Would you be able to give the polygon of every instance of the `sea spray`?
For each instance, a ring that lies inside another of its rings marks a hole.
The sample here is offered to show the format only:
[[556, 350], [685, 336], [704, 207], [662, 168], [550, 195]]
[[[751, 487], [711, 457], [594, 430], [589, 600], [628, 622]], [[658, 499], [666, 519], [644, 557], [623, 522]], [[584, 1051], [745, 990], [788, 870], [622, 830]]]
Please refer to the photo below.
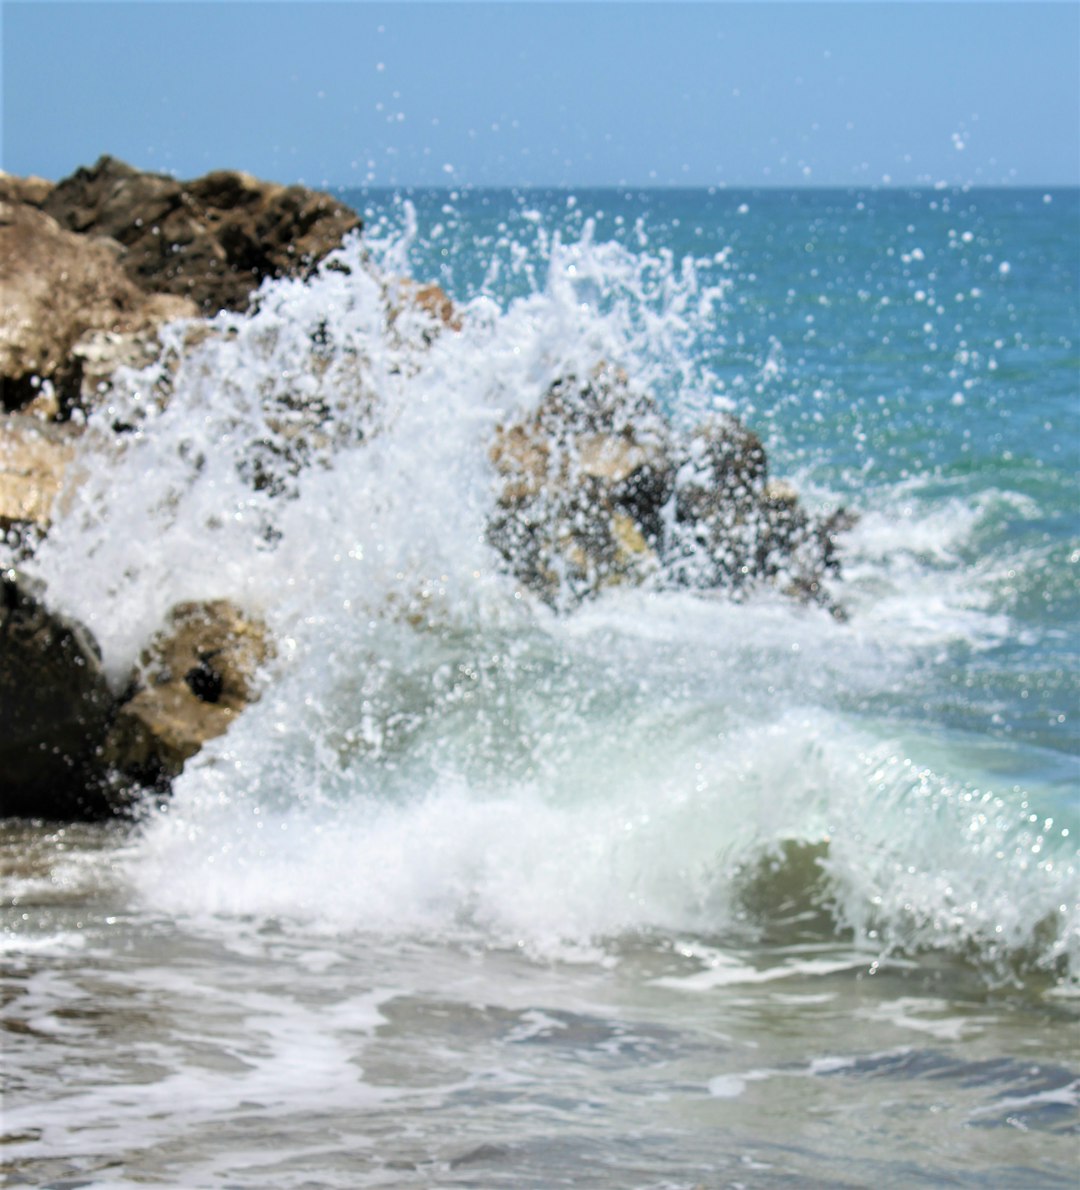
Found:
[[[496, 425], [533, 408], [554, 382], [611, 361], [661, 400], [677, 423], [729, 405], [712, 363], [733, 307], [717, 260], [652, 248], [641, 224], [635, 245], [598, 241], [594, 222], [549, 234], [539, 220], [527, 249], [506, 234], [453, 331], [408, 301], [402, 278], [419, 239], [415, 213], [405, 206], [401, 231], [387, 229], [336, 254], [312, 280], [265, 284], [250, 315], [220, 315], [195, 342], [178, 326], [165, 366], [123, 376], [88, 428], [84, 481], [34, 562], [55, 601], [94, 629], [116, 682], [176, 601], [228, 597], [259, 611], [279, 642], [259, 703], [187, 768], [166, 808], [149, 810], [125, 865], [140, 899], [174, 913], [275, 916], [338, 929], [481, 939], [547, 953], [659, 929], [737, 938], [764, 929], [743, 889], [764, 860], [810, 848], [812, 911], [874, 955], [942, 949], [972, 958], [996, 979], [1016, 966], [1075, 972], [1076, 868], [1068, 815], [1033, 814], [1024, 793], [998, 789], [978, 747], [959, 777], [919, 757], [934, 750], [908, 692], [950, 651], [998, 648], [1013, 627], [977, 573], [957, 566], [992, 495], [923, 509], [904, 498], [922, 479], [868, 495], [846, 552], [848, 625], [765, 589], [738, 607], [721, 597], [658, 589], [605, 592], [597, 602], [560, 619], [508, 573], [486, 538], [496, 486], [488, 451]], [[759, 394], [786, 376], [782, 346], [770, 338], [758, 374]], [[838, 497], [805, 477], [823, 506]]]

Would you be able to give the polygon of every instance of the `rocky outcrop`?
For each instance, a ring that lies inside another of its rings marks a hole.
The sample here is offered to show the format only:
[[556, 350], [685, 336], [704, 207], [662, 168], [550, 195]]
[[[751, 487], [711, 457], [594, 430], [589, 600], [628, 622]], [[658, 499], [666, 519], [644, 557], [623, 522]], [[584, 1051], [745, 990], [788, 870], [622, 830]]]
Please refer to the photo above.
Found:
[[584, 383], [572, 377], [554, 383], [532, 416], [509, 427], [498, 427], [490, 455], [500, 480], [495, 513], [489, 523], [489, 538], [519, 578], [553, 605], [572, 603], [610, 585], [640, 581], [657, 568], [661, 526], [659, 514], [670, 494], [673, 476], [671, 431], [651, 400], [631, 389], [624, 372], [601, 365]]
[[842, 614], [827, 590], [826, 579], [838, 571], [835, 536], [849, 525], [843, 511], [824, 521], [809, 515], [790, 486], [769, 479], [766, 453], [759, 438], [733, 417], [713, 417], [688, 434], [676, 431], [648, 396], [635, 390], [621, 370], [602, 365], [583, 381], [570, 376], [553, 384], [532, 416], [497, 430], [490, 454], [500, 484], [487, 535], [515, 575], [555, 607], [567, 607], [612, 585], [630, 583], [739, 593], [772, 582], [790, 595], [817, 601]]
[[[149, 342], [156, 344], [156, 328], [164, 321], [197, 314], [194, 303], [168, 295], [148, 295], [129, 280], [121, 265], [122, 249], [114, 240], [80, 236], [62, 228], [54, 219], [31, 204], [0, 201], [0, 400], [5, 411], [19, 410], [37, 401], [47, 416], [66, 417], [73, 407], [90, 403], [103, 376], [87, 366], [100, 335], [112, 336], [113, 354], [111, 365], [146, 362]], [[84, 392], [84, 376], [93, 387]]]
[[[55, 515], [72, 474], [83, 418], [100, 400], [118, 367], [144, 368], [160, 356], [159, 329], [163, 323], [246, 307], [264, 278], [304, 274], [361, 223], [354, 212], [323, 193], [259, 181], [245, 174], [223, 170], [189, 182], [139, 171], [105, 156], [59, 183], [0, 174], [0, 530], [8, 558], [27, 558]], [[134, 782], [163, 788], [205, 741], [221, 733], [254, 695], [254, 674], [271, 651], [264, 627], [224, 601], [175, 608], [166, 630], [148, 648], [125, 696], [117, 701], [105, 685], [96, 646], [84, 628], [49, 611], [40, 592], [9, 572], [5, 575], [0, 623], [0, 813], [56, 817], [98, 816], [127, 806]], [[407, 300], [446, 325], [453, 313], [441, 290], [412, 288]], [[194, 321], [184, 342], [197, 343], [208, 327]], [[289, 447], [295, 447], [291, 421], [281, 429]]]
[[94, 166], [81, 169], [55, 186], [43, 203], [43, 209], [63, 227], [84, 235], [107, 236], [124, 247], [121, 264], [128, 278], [144, 292], [169, 294], [193, 300], [202, 314], [215, 314], [219, 309], [242, 310], [263, 279], [302, 274], [340, 244], [345, 235], [362, 225], [355, 212], [325, 193], [258, 180], [247, 173], [221, 170], [184, 183], [169, 176], [140, 171], [105, 155]]
[[118, 366], [144, 367], [159, 355], [157, 329], [167, 321], [245, 308], [256, 288], [268, 277], [303, 274], [361, 224], [354, 212], [324, 193], [266, 182], [232, 171], [219, 171], [189, 182], [139, 171], [111, 157], [106, 157], [54, 185], [40, 179], [0, 178], [0, 409], [21, 410], [34, 403], [36, 413], [63, 420], [76, 408], [91, 408]]
[[104, 781], [98, 750], [114, 710], [114, 700], [102, 672], [98, 647], [85, 628], [46, 609], [39, 591], [13, 571], [0, 572], [0, 754], [0, 814], [57, 819], [96, 817], [112, 812], [114, 805]]
[[167, 624], [144, 651], [132, 680], [128, 697], [119, 710], [104, 745], [103, 757], [109, 768], [146, 786], [165, 788], [187, 762], [207, 741], [224, 733], [238, 714], [257, 696], [256, 676], [273, 651], [265, 625], [226, 600], [179, 604], [172, 610]]
[[207, 740], [223, 734], [241, 710], [257, 697], [256, 675], [273, 651], [264, 624], [226, 600], [177, 605], [164, 628], [144, 652], [127, 690], [117, 699], [106, 682], [97, 645], [85, 627], [47, 608], [40, 588], [11, 570], [0, 572], [0, 768], [0, 815], [66, 820], [108, 817], [133, 809], [145, 787], [163, 790]]

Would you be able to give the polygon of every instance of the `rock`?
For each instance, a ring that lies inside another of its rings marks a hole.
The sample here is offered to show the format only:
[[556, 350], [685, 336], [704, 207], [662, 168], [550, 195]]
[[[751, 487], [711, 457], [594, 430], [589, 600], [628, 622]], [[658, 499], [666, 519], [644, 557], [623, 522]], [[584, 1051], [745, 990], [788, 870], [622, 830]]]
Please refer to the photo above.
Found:
[[640, 582], [655, 569], [662, 508], [670, 492], [672, 470], [669, 458], [670, 432], [650, 399], [631, 389], [624, 374], [601, 364], [585, 382], [569, 377], [551, 386], [533, 417], [509, 427], [498, 427], [490, 453], [499, 481], [495, 514], [488, 524], [488, 538], [520, 579], [554, 605], [574, 601], [605, 587], [628, 581]]
[[[391, 278], [385, 285], [385, 290], [388, 313], [388, 326], [393, 327], [405, 311], [412, 309], [421, 311], [435, 321], [436, 331], [441, 328], [460, 331], [462, 324], [452, 301], [439, 285], [432, 283], [421, 285], [409, 278]], [[427, 331], [425, 337], [430, 343], [432, 336], [431, 331]]]
[[767, 521], [763, 514], [766, 501], [767, 459], [759, 438], [734, 418], [715, 416], [696, 428], [689, 436], [675, 480], [675, 519], [666, 551], [671, 570], [681, 584], [705, 588], [723, 587], [736, 590], [759, 578]]
[[790, 485], [769, 479], [766, 453], [759, 437], [733, 417], [712, 417], [689, 433], [676, 432], [648, 396], [634, 390], [623, 371], [602, 364], [584, 381], [569, 376], [553, 384], [532, 416], [497, 430], [490, 452], [498, 482], [495, 513], [489, 521], [488, 536], [516, 576], [553, 606], [568, 606], [617, 582], [738, 592], [769, 582], [790, 594], [832, 606], [823, 580], [838, 570], [835, 540], [844, 527], [842, 512], [822, 523], [808, 514]]
[[171, 612], [167, 625], [143, 653], [132, 682], [133, 694], [120, 708], [104, 746], [104, 758], [111, 767], [145, 785], [164, 788], [206, 741], [224, 733], [239, 713], [257, 697], [256, 675], [273, 651], [264, 625], [227, 600], [178, 604]]
[[[144, 367], [159, 356], [158, 329], [163, 322], [246, 307], [255, 289], [268, 277], [303, 274], [361, 224], [354, 212], [324, 193], [261, 181], [239, 172], [219, 171], [185, 184], [165, 175], [144, 173], [107, 156], [57, 184], [0, 174], [0, 381], [3, 410], [29, 407], [64, 420], [75, 407], [92, 408], [118, 366]], [[418, 289], [414, 301], [445, 320], [450, 319], [436, 286]]]
[[44, 203], [44, 209], [70, 231], [112, 238], [125, 248], [121, 263], [129, 279], [145, 292], [166, 293], [193, 300], [203, 314], [210, 315], [221, 309], [244, 310], [254, 290], [268, 277], [302, 275], [362, 224], [353, 211], [328, 195], [299, 186], [283, 186], [234, 171], [217, 171], [186, 183], [165, 175], [145, 173], [105, 155], [93, 167], [81, 169], [56, 185]]
[[55, 503], [63, 487], [73, 459], [81, 429], [71, 424], [51, 424], [26, 415], [0, 415], [0, 530], [6, 531], [32, 526], [43, 531], [49, 525]]
[[51, 819], [98, 817], [111, 813], [117, 806], [103, 778], [98, 748], [112, 714], [115, 702], [103, 675], [98, 647], [87, 630], [73, 621], [48, 611], [39, 591], [11, 570], [0, 573], [0, 741], [0, 814]]
[[90, 372], [95, 389], [100, 380], [91, 363], [90, 345], [99, 333], [113, 336], [113, 362], [141, 363], [146, 357], [145, 344], [156, 337], [156, 328], [167, 319], [194, 316], [195, 305], [172, 297], [149, 297], [130, 281], [121, 266], [122, 249], [114, 240], [82, 237], [60, 227], [54, 219], [30, 204], [2, 202], [0, 206], [0, 377], [3, 410], [18, 410], [51, 390], [61, 416], [84, 402], [83, 372]]
[[54, 187], [53, 182], [37, 176], [21, 177], [0, 171], [0, 202], [24, 203], [40, 208]]

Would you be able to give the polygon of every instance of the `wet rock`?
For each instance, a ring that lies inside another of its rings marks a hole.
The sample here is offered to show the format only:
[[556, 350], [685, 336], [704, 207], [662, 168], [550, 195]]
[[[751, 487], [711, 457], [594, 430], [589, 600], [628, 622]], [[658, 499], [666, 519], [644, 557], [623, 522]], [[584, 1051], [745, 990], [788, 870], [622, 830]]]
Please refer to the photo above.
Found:
[[495, 511], [487, 535], [517, 577], [554, 606], [568, 606], [618, 582], [738, 593], [768, 582], [789, 594], [833, 607], [824, 579], [837, 573], [836, 537], [844, 528], [843, 513], [823, 522], [806, 512], [790, 485], [769, 478], [766, 452], [759, 438], [734, 417], [713, 416], [687, 434], [671, 426], [648, 396], [633, 388], [623, 371], [602, 364], [584, 381], [570, 376], [553, 384], [532, 416], [497, 430], [490, 452], [498, 482]]
[[[139, 171], [113, 158], [105, 157], [57, 184], [0, 174], [0, 384], [3, 410], [18, 410], [35, 402], [39, 411], [63, 419], [76, 407], [90, 408], [118, 366], [143, 367], [159, 355], [157, 330], [162, 323], [228, 309], [243, 310], [264, 278], [303, 274], [361, 224], [354, 212], [324, 193], [262, 181], [234, 171], [219, 171], [189, 182]], [[438, 300], [429, 293], [423, 301], [434, 306]]]
[[662, 509], [671, 491], [670, 431], [651, 400], [631, 387], [624, 373], [601, 365], [584, 382], [570, 376], [553, 384], [532, 417], [508, 427], [498, 427], [490, 453], [499, 481], [495, 512], [488, 525], [488, 538], [520, 579], [555, 606], [575, 601], [603, 588], [626, 582], [640, 583], [656, 569]]
[[145, 292], [166, 293], [193, 300], [203, 314], [215, 314], [219, 309], [244, 310], [254, 290], [267, 278], [301, 275], [341, 243], [345, 235], [362, 226], [355, 212], [328, 195], [301, 187], [265, 182], [238, 171], [217, 171], [186, 183], [165, 175], [143, 172], [106, 155], [90, 167], [81, 169], [55, 186], [43, 206], [64, 228], [86, 235], [108, 236], [123, 246], [122, 266], [129, 279]]
[[58, 819], [97, 817], [112, 813], [116, 806], [103, 777], [98, 748], [114, 709], [114, 699], [103, 676], [97, 644], [83, 626], [46, 608], [40, 590], [10, 569], [0, 573], [0, 765], [0, 815]]
[[104, 759], [113, 768], [144, 785], [165, 788], [207, 741], [224, 733], [239, 713], [257, 697], [256, 674], [273, 652], [265, 625], [226, 600], [178, 604], [171, 612], [166, 627], [144, 651], [131, 684], [132, 694], [120, 707], [104, 748]]
[[50, 522], [57, 499], [63, 488], [74, 457], [81, 428], [70, 424], [53, 424], [25, 414], [0, 415], [0, 532], [19, 531], [32, 527], [43, 532]]
[[[414, 310], [422, 312], [433, 320], [436, 330], [444, 328], [459, 332], [462, 324], [451, 299], [439, 285], [433, 283], [419, 284], [409, 278], [394, 278], [386, 282], [385, 289], [388, 312], [388, 325], [393, 327], [406, 311]], [[426, 330], [425, 337], [430, 342], [433, 334]]]

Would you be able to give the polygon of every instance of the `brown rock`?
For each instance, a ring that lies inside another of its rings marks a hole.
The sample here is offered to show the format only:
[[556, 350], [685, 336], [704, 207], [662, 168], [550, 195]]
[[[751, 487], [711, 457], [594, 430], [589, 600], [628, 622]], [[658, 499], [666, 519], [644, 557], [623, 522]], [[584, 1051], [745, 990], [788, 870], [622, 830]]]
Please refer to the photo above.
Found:
[[[147, 342], [164, 319], [194, 315], [194, 305], [172, 299], [148, 299], [126, 276], [120, 264], [122, 248], [112, 239], [82, 237], [60, 227], [52, 217], [28, 204], [0, 203], [0, 379], [3, 410], [20, 409], [51, 387], [61, 411], [81, 403], [85, 360], [76, 347], [98, 332], [118, 336], [118, 341]], [[127, 362], [138, 362], [144, 355], [141, 345], [135, 355], [118, 353]]]
[[672, 470], [668, 455], [670, 433], [651, 400], [631, 388], [623, 372], [601, 365], [583, 382], [571, 377], [553, 383], [533, 416], [509, 427], [499, 427], [489, 454], [499, 478], [496, 512], [489, 524], [489, 539], [519, 578], [553, 604], [572, 602], [616, 583], [641, 581], [656, 568], [661, 509], [670, 492]]
[[769, 479], [766, 454], [759, 437], [733, 417], [712, 417], [689, 433], [676, 432], [646, 395], [634, 390], [623, 371], [602, 364], [584, 381], [568, 376], [552, 385], [533, 414], [508, 427], [498, 427], [489, 453], [497, 478], [496, 509], [488, 524], [488, 537], [517, 577], [554, 606], [569, 606], [615, 583], [654, 582], [661, 586], [737, 592], [770, 582], [792, 595], [834, 608], [823, 584], [827, 574], [837, 573], [836, 536], [845, 526], [844, 518], [820, 522], [808, 514], [790, 485]]
[[168, 624], [143, 653], [134, 679], [135, 693], [120, 709], [105, 745], [106, 762], [123, 773], [149, 785], [165, 786], [206, 741], [224, 733], [242, 709], [257, 697], [256, 675], [273, 651], [264, 625], [227, 600], [178, 604], [170, 614]]
[[258, 285], [266, 278], [303, 274], [362, 224], [353, 211], [327, 194], [263, 181], [236, 171], [217, 171], [187, 183], [168, 176], [141, 172], [107, 155], [58, 184], [45, 202], [45, 209], [65, 227], [80, 233], [112, 237], [126, 249], [121, 263], [130, 280], [145, 291], [191, 298], [205, 315], [222, 309], [243, 310]]
[[439, 285], [432, 283], [421, 285], [409, 278], [403, 277], [393, 279], [387, 283], [386, 289], [389, 306], [389, 321], [391, 325], [400, 317], [402, 311], [411, 307], [423, 311], [448, 329], [459, 331], [462, 325], [451, 299]]
[[21, 177], [0, 171], [0, 202], [26, 203], [40, 208], [54, 187], [53, 182], [37, 176]]

